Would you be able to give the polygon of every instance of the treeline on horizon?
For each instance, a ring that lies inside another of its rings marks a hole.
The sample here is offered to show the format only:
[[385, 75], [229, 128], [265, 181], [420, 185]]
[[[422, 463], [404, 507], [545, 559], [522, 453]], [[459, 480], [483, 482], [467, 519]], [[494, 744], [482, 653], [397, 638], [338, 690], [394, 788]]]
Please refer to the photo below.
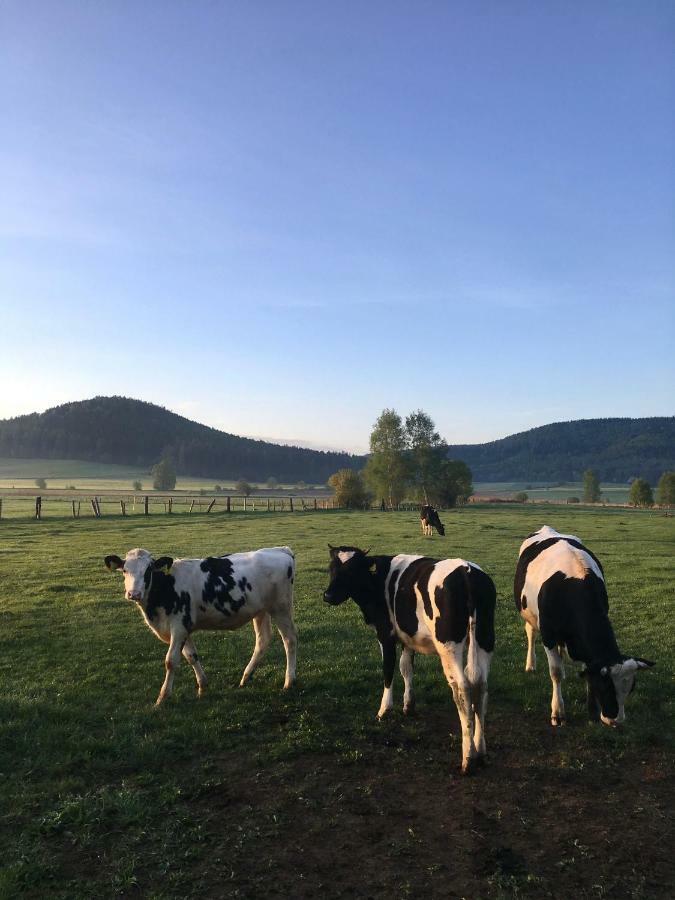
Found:
[[[66, 404], [46, 411], [0, 421], [0, 457], [16, 458], [72, 459], [150, 468], [164, 456], [172, 457], [178, 474], [221, 479], [244, 478], [251, 481], [265, 481], [272, 476], [282, 482], [325, 483], [330, 475], [343, 468], [364, 469], [367, 457], [286, 446], [229, 434], [191, 421], [154, 404], [122, 397], [100, 397]], [[535, 482], [580, 481], [585, 470], [592, 467], [604, 482], [626, 482], [640, 476], [655, 484], [664, 471], [675, 469], [675, 417], [593, 419], [551, 424], [481, 445], [448, 445], [448, 457], [468, 464], [475, 482]]]

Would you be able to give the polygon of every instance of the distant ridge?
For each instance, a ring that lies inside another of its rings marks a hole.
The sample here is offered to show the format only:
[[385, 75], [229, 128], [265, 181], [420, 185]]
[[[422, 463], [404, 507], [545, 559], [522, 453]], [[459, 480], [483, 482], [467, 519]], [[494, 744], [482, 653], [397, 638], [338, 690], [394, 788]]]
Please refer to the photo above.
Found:
[[663, 471], [675, 469], [675, 417], [585, 419], [548, 424], [481, 445], [452, 445], [448, 451], [450, 457], [464, 460], [472, 470], [474, 482], [580, 481], [585, 469], [592, 468], [597, 471], [601, 480], [608, 482], [624, 482], [634, 477], [643, 477], [655, 484]]
[[155, 404], [114, 395], [69, 403], [45, 411], [0, 421], [0, 456], [16, 458], [78, 459], [87, 461], [151, 467], [167, 452], [173, 457], [178, 473], [226, 480], [241, 477], [255, 481], [263, 481], [272, 476], [282, 482], [324, 483], [337, 468], [361, 466], [364, 459], [345, 453], [328, 452], [282, 445], [237, 436], [197, 423]]
[[[151, 403], [117, 396], [101, 397], [61, 405], [43, 412], [0, 420], [0, 457], [66, 459], [149, 467], [165, 453], [172, 454], [179, 474], [226, 480], [241, 477], [254, 481], [264, 481], [271, 476], [282, 482], [324, 483], [333, 472], [342, 467], [362, 468], [367, 457], [284, 445], [238, 436], [205, 426]], [[665, 470], [675, 470], [675, 417], [586, 419], [545, 425], [484, 444], [450, 445], [447, 456], [467, 462], [476, 482], [547, 482], [580, 480], [585, 469], [594, 467], [603, 481], [624, 482], [637, 475], [655, 483]]]

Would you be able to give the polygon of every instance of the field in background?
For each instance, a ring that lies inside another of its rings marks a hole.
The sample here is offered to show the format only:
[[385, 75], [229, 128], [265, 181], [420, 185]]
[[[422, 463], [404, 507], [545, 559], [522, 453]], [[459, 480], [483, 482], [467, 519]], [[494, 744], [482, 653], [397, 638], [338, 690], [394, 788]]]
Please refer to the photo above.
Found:
[[[19, 492], [37, 492], [35, 479], [42, 476], [47, 480], [47, 491], [68, 489], [73, 484], [77, 490], [89, 493], [121, 490], [131, 492], [133, 481], [141, 481], [144, 490], [150, 492], [152, 488], [152, 480], [147, 469], [140, 467], [129, 467], [72, 460], [23, 460], [0, 458], [0, 489], [5, 495], [13, 489]], [[477, 482], [474, 486], [474, 492], [477, 496], [508, 498], [521, 491], [526, 491], [529, 499], [554, 501], [583, 496], [583, 488], [581, 483], [554, 484], [518, 482], [483, 483]], [[225, 489], [233, 490], [236, 479], [223, 479], [188, 477], [179, 477], [176, 486], [176, 494], [204, 491], [212, 494], [216, 483]], [[626, 503], [628, 499], [629, 485], [608, 483], [601, 486], [602, 500], [611, 503]], [[280, 484], [277, 493], [298, 492], [295, 484]], [[270, 493], [265, 483], [254, 483], [253, 486], [266, 495]], [[301, 491], [316, 490], [324, 493], [325, 485], [309, 485]]]
[[[672, 626], [673, 520], [655, 512], [526, 506], [465, 508], [445, 514], [447, 537], [423, 539], [415, 513], [332, 512], [256, 515], [3, 521], [0, 525], [0, 760], [3, 800], [0, 806], [0, 897], [295, 897], [504, 897], [668, 898], [675, 875], [667, 835], [675, 804], [672, 784], [674, 631]], [[408, 720], [401, 715], [402, 685], [397, 673], [395, 713], [382, 724], [375, 719], [381, 693], [381, 665], [378, 644], [352, 603], [334, 609], [323, 604], [328, 542], [372, 546], [374, 552], [410, 552], [469, 557], [494, 576], [498, 589], [497, 646], [491, 675], [487, 733], [490, 766], [471, 779], [461, 779], [459, 722], [436, 658], [416, 660], [417, 717]], [[197, 702], [192, 672], [182, 665], [170, 705], [156, 713], [152, 706], [162, 680], [164, 648], [143, 624], [135, 607], [122, 599], [122, 580], [103, 569], [102, 556], [139, 545], [159, 554], [200, 555], [288, 543], [297, 551], [296, 614], [300, 635], [297, 688], [283, 694], [283, 652], [278, 635], [250, 687], [235, 688], [253, 645], [250, 627], [231, 634], [196, 634], [196, 642], [211, 684], [206, 698]], [[512, 579], [519, 542], [544, 521], [581, 536], [605, 563], [614, 626], [623, 650], [654, 658], [658, 668], [642, 675], [627, 708], [627, 726], [617, 731], [587, 724], [583, 685], [571, 666], [564, 688], [570, 724], [555, 733], [548, 725], [550, 684], [541, 647], [537, 674], [524, 674], [525, 635], [512, 601]]]

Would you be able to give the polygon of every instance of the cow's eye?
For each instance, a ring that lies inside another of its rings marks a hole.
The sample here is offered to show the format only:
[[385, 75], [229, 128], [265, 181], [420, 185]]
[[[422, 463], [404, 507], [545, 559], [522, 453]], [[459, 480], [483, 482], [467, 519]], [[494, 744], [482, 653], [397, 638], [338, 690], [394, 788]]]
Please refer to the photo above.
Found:
[[125, 568], [124, 567], [123, 572], [124, 574], [128, 574], [128, 570]]

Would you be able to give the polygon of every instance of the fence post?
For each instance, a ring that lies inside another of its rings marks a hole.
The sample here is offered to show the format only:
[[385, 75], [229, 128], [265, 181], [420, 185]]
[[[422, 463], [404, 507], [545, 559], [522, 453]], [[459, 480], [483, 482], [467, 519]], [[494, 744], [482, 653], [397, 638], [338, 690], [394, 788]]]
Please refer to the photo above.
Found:
[[314, 509], [316, 512], [317, 508], [317, 499], [315, 496], [314, 501]]
[[293, 507], [293, 499], [294, 498], [290, 497], [289, 498], [290, 511], [293, 512], [294, 508]]
[[172, 499], [174, 499], [170, 497], [169, 499], [168, 497], [168, 506], [167, 510], [168, 514], [172, 514]]
[[244, 510], [246, 513], [247, 509], [247, 498], [248, 497], [244, 496]]
[[120, 500], [120, 504], [122, 516], [126, 516], [126, 508], [124, 500]]
[[267, 501], [267, 510], [269, 513], [270, 509], [270, 499], [268, 496]]
[[148, 495], [145, 495], [144, 500], [144, 515], [148, 516], [149, 514], [149, 499]]
[[91, 498], [91, 504], [93, 512], [95, 517], [99, 517], [97, 512], [95, 498]]
[[206, 511], [208, 513], [210, 513], [211, 509], [212, 509], [216, 502], [216, 498], [213, 498]]
[[193, 498], [190, 505], [189, 514], [191, 514], [192, 513], [195, 501], [194, 498]]
[[2, 498], [0, 498], [0, 519], [2, 515]]
[[41, 513], [42, 497], [37, 495], [35, 503], [35, 518], [39, 520], [41, 517]]
[[227, 513], [231, 513], [231, 498], [229, 494], [226, 499], [226, 509]]

